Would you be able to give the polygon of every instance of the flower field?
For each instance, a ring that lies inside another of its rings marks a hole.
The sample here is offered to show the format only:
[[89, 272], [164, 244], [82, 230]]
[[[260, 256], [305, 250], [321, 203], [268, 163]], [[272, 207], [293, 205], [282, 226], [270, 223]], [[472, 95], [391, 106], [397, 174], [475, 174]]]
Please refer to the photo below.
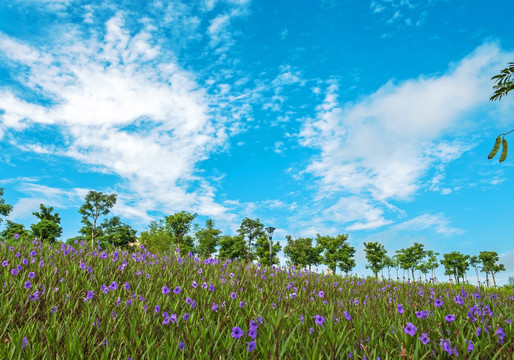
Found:
[[514, 352], [514, 329], [511, 321], [514, 313], [514, 292], [493, 292], [469, 286], [460, 288], [428, 283], [403, 283], [367, 278], [328, 276], [304, 270], [248, 265], [243, 261], [199, 259], [191, 255], [182, 258], [177, 254], [152, 255], [143, 248], [134, 253], [92, 251], [82, 243], [73, 247], [65, 244], [40, 244], [36, 241], [28, 244], [9, 245], [0, 243], [1, 280], [0, 303], [0, 359], [7, 359], [349, 359], [512, 359]]

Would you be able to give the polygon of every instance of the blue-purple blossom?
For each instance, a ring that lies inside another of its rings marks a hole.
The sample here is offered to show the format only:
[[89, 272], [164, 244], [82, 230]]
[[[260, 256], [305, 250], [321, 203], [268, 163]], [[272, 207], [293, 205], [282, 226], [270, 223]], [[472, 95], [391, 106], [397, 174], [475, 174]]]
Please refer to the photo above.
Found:
[[445, 321], [449, 322], [447, 323], [452, 323], [455, 319], [455, 315], [451, 314], [449, 314], [445, 316]]
[[184, 346], [185, 346], [184, 342], [179, 342], [178, 348], [180, 349], [178, 350], [183, 350]]
[[230, 296], [231, 296], [232, 299], [236, 299], [237, 297], [237, 296], [236, 292], [232, 292]]
[[250, 341], [246, 347], [246, 350], [249, 352], [251, 352], [256, 348], [255, 341]]
[[28, 277], [29, 278], [31, 279], [35, 277], [35, 273], [33, 272], [29, 272]]
[[403, 314], [404, 312], [403, 305], [401, 304], [397, 304], [397, 311], [399, 314]]
[[409, 335], [414, 336], [417, 330], [417, 327], [412, 324], [413, 323], [408, 322], [405, 327], [404, 330], [405, 333]]
[[163, 286], [162, 289], [162, 293], [166, 295], [170, 293], [170, 289], [166, 286]]
[[325, 318], [324, 317], [319, 315], [316, 315], [312, 317], [315, 318], [315, 323], [320, 326], [324, 327], [323, 324], [323, 323], [325, 320]]
[[467, 350], [468, 354], [470, 352], [474, 349], [474, 345], [473, 345], [471, 340], [470, 339], [467, 346]]
[[418, 338], [424, 345], [428, 344], [430, 340], [427, 334], [426, 333], [422, 333], [421, 337]]
[[22, 342], [22, 348], [26, 347], [28, 345], [28, 341], [26, 337], [23, 337]]
[[173, 291], [174, 294], [179, 294], [181, 291], [181, 289], [178, 285]]
[[24, 288], [27, 289], [32, 287], [32, 285], [30, 281], [26, 281], [24, 284]]
[[250, 328], [249, 333], [248, 331], [248, 336], [252, 338], [253, 339], [255, 339], [257, 335], [257, 328]]
[[244, 335], [244, 331], [242, 331], [242, 329], [238, 327], [233, 327], [232, 330], [231, 336], [234, 338], [238, 339], [242, 337]]
[[434, 304], [435, 306], [440, 308], [440, 306], [441, 308], [443, 304], [443, 300], [439, 299], [435, 299]]

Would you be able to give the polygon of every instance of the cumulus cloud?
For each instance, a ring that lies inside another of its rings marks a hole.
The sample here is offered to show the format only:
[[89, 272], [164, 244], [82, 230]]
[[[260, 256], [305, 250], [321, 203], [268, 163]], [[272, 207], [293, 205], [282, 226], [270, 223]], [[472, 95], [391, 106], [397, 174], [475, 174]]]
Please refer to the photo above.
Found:
[[457, 235], [465, 233], [465, 231], [461, 229], [455, 228], [450, 226], [450, 221], [446, 218], [440, 213], [432, 215], [428, 214], [421, 215], [406, 221], [402, 222], [393, 226], [392, 225], [392, 229], [399, 230], [406, 230], [410, 231], [423, 230], [432, 230], [439, 234], [446, 235]]
[[[424, 178], [430, 169], [436, 168], [438, 176], [431, 181], [436, 190], [444, 175], [445, 165], [456, 159], [474, 146], [465, 139], [457, 136], [452, 141], [446, 140], [445, 136], [451, 134], [455, 136], [459, 126], [472, 125], [464, 121], [465, 117], [488, 102], [491, 75], [510, 55], [501, 52], [495, 44], [487, 44], [478, 48], [471, 54], [458, 63], [452, 65], [445, 74], [408, 80], [400, 83], [389, 82], [372, 94], [355, 103], [341, 103], [338, 99], [339, 84], [331, 81], [327, 88], [324, 101], [317, 108], [317, 115], [306, 121], [299, 135], [301, 145], [319, 150], [320, 154], [311, 160], [305, 171], [319, 178], [320, 194], [330, 195], [336, 193], [364, 198], [372, 202], [389, 202], [393, 200], [411, 200], [425, 185]], [[363, 227], [388, 223], [375, 212], [373, 217], [364, 216], [373, 212], [362, 212]]]
[[119, 189], [133, 194], [134, 208], [136, 203], [145, 203], [137, 212], [120, 203], [119, 210], [128, 216], [139, 217], [153, 209], [177, 210], [188, 209], [210, 216], [220, 216], [226, 211], [225, 207], [216, 203], [214, 188], [195, 174], [197, 163], [224, 146], [227, 139], [226, 120], [211, 113], [215, 102], [198, 83], [194, 74], [183, 69], [154, 42], [151, 29], [147, 28], [133, 35], [125, 28], [122, 15], [117, 15], [105, 23], [105, 35], [98, 33], [87, 39], [78, 39], [75, 34], [65, 35], [58, 44], [35, 47], [0, 33], [0, 55], [12, 66], [22, 66], [28, 70], [18, 74], [18, 81], [48, 100], [43, 104], [32, 103], [7, 87], [0, 90], [1, 117], [0, 133], [21, 132], [39, 124], [52, 124], [58, 127], [66, 141], [62, 146], [46, 146], [35, 139], [33, 143], [20, 145], [20, 149], [37, 153], [69, 157], [122, 178]]

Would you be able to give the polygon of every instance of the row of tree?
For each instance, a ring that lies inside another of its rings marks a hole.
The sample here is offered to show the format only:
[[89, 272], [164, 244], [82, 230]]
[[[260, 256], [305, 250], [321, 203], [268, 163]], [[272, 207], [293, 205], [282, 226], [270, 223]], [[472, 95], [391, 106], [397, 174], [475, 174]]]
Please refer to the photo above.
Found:
[[[90, 190], [78, 212], [82, 215], [82, 226], [78, 236], [68, 239], [66, 243], [74, 243], [78, 241], [91, 241], [92, 249], [96, 242], [102, 249], [115, 248], [123, 248], [130, 249], [129, 244], [139, 243], [152, 252], [163, 253], [177, 248], [181, 254], [191, 253], [206, 258], [216, 255], [220, 258], [239, 258], [251, 262], [255, 260], [264, 264], [270, 264], [270, 246], [268, 237], [259, 219], [243, 218], [236, 235], [222, 235], [222, 231], [216, 228], [213, 220], [208, 219], [202, 229], [193, 222], [198, 215], [182, 211], [151, 222], [146, 230], [142, 232], [138, 239], [136, 230], [116, 216], [104, 219], [100, 223], [100, 218], [108, 215], [111, 209], [116, 203], [116, 194], [106, 194]], [[445, 275], [453, 276], [456, 282], [467, 281], [466, 274], [470, 267], [474, 268], [480, 284], [479, 270], [486, 274], [486, 284], [489, 285], [490, 274], [496, 287], [495, 274], [505, 270], [504, 264], [498, 264], [499, 258], [495, 251], [483, 251], [474, 257], [455, 251], [443, 255], [443, 259], [438, 260], [439, 253], [424, 249], [424, 245], [417, 243], [408, 248], [397, 250], [393, 256], [389, 257], [383, 245], [377, 242], [364, 242], [364, 249], [367, 262], [366, 268], [370, 269], [376, 277], [386, 269], [390, 279], [391, 269], [396, 269], [396, 277], [399, 281], [399, 271], [402, 270], [404, 281], [406, 271], [408, 280], [415, 280], [415, 271], [418, 271], [420, 281], [423, 273], [426, 281], [428, 273], [435, 280], [435, 271], [441, 263], [445, 270]], [[283, 251], [287, 259], [286, 264], [304, 268], [324, 264], [335, 274], [338, 269], [348, 275], [356, 265], [354, 257], [356, 249], [348, 243], [348, 234], [341, 234], [334, 236], [322, 236], [317, 234], [316, 238], [294, 238], [290, 235], [286, 235], [287, 244]], [[30, 230], [25, 229], [24, 225], [8, 220], [5, 228], [0, 235], [6, 241], [23, 241], [36, 237], [43, 241], [56, 242], [62, 234], [61, 220], [58, 213], [54, 213], [53, 208], [40, 204], [40, 211], [32, 213], [39, 221], [30, 226]], [[278, 242], [272, 242], [271, 251], [271, 263], [279, 265], [278, 254], [283, 248]], [[7, 216], [12, 210], [12, 206], [4, 203], [3, 191], [0, 187], [0, 215]]]

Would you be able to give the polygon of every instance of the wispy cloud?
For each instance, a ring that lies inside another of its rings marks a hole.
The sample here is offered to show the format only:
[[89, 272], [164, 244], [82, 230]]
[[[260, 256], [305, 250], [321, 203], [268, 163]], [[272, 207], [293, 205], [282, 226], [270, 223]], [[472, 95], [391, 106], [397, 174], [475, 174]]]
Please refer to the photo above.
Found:
[[427, 214], [421, 215], [409, 220], [392, 226], [392, 229], [397, 230], [406, 230], [410, 231], [425, 230], [432, 230], [439, 234], [446, 235], [459, 235], [465, 233], [465, 230], [460, 229], [456, 228], [450, 226], [450, 221], [441, 213], [436, 214]]
[[[374, 93], [355, 103], [341, 104], [338, 99], [339, 85], [333, 81], [329, 83], [323, 103], [318, 106], [316, 117], [307, 120], [300, 133], [300, 143], [304, 146], [320, 150], [320, 154], [312, 159], [305, 171], [319, 178], [320, 196], [328, 196], [337, 193], [347, 196], [357, 195], [372, 202], [384, 202], [392, 200], [411, 200], [425, 184], [424, 179], [429, 169], [435, 168], [439, 174], [429, 183], [434, 187], [443, 179], [445, 166], [473, 147], [465, 137], [455, 136], [459, 127], [475, 127], [472, 122], [462, 123], [465, 116], [482, 107], [488, 100], [491, 73], [510, 55], [501, 52], [495, 44], [487, 44], [480, 47], [467, 57], [453, 66], [443, 76], [421, 77], [399, 83], [389, 82]], [[368, 218], [362, 227], [389, 223], [374, 212], [376, 219]], [[448, 134], [455, 135], [451, 142], [444, 137]]]
[[4, 87], [0, 92], [0, 103], [2, 108], [0, 134], [21, 132], [37, 124], [52, 124], [58, 126], [67, 144], [59, 147], [42, 145], [35, 138], [33, 143], [20, 145], [21, 150], [72, 158], [95, 168], [100, 168], [117, 175], [122, 179], [118, 189], [133, 193], [133, 202], [147, 204], [137, 212], [125, 210], [126, 215], [139, 216], [151, 209], [177, 210], [188, 209], [212, 216], [221, 216], [227, 209], [214, 201], [215, 191], [206, 180], [195, 175], [197, 163], [224, 146], [227, 139], [227, 120], [214, 114], [217, 103], [198, 83], [194, 74], [181, 68], [154, 40], [151, 26], [131, 35], [124, 25], [123, 15], [119, 14], [105, 23], [105, 36], [98, 33], [87, 39], [77, 38], [75, 34], [64, 35], [58, 44], [35, 47], [0, 33], [0, 54], [13, 66], [23, 65], [28, 71], [18, 74], [18, 81], [49, 100], [47, 104], [34, 104], [19, 96], [16, 92]]

